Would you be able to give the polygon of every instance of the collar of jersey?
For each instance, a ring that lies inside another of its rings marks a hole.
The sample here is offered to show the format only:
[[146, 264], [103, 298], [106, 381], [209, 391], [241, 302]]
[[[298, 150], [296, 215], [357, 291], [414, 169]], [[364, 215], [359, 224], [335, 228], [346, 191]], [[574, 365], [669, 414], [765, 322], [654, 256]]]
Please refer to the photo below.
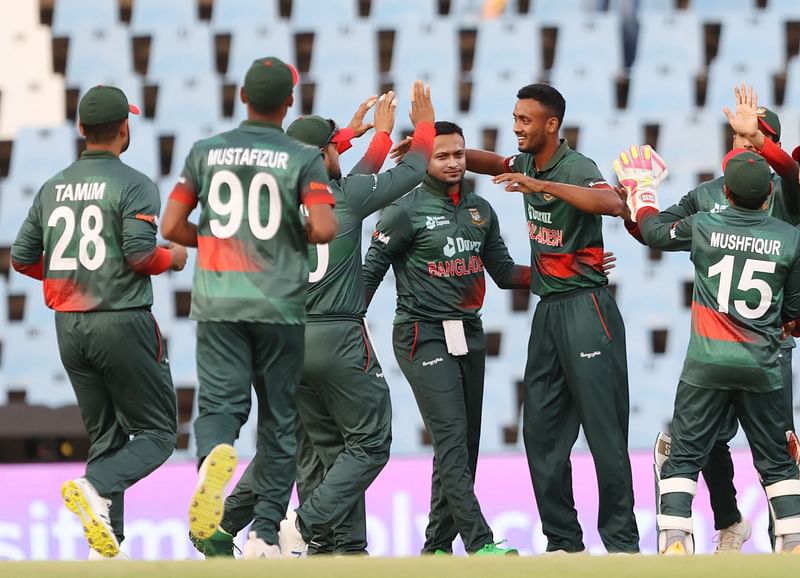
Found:
[[[424, 188], [429, 191], [438, 196], [442, 196], [447, 197], [449, 185], [446, 183], [426, 173], [423, 183]], [[462, 178], [460, 185], [460, 192], [462, 199], [468, 192], [465, 186], [465, 182]]]
[[564, 157], [570, 149], [566, 139], [560, 139], [560, 144], [545, 166], [541, 169], [535, 166], [535, 159], [534, 162], [534, 168], [537, 173], [545, 172], [550, 170], [556, 166]]
[[255, 128], [260, 129], [264, 128], [273, 129], [283, 132], [283, 128], [279, 125], [268, 121], [254, 120], [245, 120], [240, 123], [240, 128]]
[[109, 151], [99, 150], [84, 150], [81, 154], [81, 159], [92, 159], [101, 158], [118, 159], [117, 155]]

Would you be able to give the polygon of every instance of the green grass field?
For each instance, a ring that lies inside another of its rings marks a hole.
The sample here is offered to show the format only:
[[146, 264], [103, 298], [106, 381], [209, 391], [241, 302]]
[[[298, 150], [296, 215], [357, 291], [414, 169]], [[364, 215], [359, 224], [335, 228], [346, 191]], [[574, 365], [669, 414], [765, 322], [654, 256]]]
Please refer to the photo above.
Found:
[[301, 560], [253, 561], [175, 561], [153, 562], [134, 561], [106, 562], [0, 562], [0, 577], [5, 578], [226, 578], [348, 578], [367, 577], [390, 578], [560, 578], [584, 576], [594, 578], [685, 578], [697, 576], [724, 578], [796, 577], [800, 568], [800, 557], [787, 555], [750, 555], [698, 556], [678, 559], [653, 556], [601, 556], [575, 555], [552, 557], [542, 556], [498, 559], [452, 558], [333, 558]]

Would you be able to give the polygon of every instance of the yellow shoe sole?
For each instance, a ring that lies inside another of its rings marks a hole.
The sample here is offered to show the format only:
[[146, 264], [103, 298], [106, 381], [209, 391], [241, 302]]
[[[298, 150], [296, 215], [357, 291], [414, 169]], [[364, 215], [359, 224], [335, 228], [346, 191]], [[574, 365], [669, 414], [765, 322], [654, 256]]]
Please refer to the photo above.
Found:
[[119, 554], [119, 545], [116, 538], [111, 530], [91, 509], [87, 498], [79, 486], [70, 480], [63, 483], [61, 490], [63, 501], [67, 509], [79, 517], [83, 526], [85, 537], [91, 548], [105, 558], [113, 558]]
[[201, 478], [191, 499], [189, 511], [190, 532], [197, 538], [206, 539], [213, 535], [222, 520], [224, 508], [224, 499], [223, 492], [233, 475], [237, 464], [237, 455], [235, 450], [231, 445], [225, 444], [216, 445], [206, 458], [201, 469]]

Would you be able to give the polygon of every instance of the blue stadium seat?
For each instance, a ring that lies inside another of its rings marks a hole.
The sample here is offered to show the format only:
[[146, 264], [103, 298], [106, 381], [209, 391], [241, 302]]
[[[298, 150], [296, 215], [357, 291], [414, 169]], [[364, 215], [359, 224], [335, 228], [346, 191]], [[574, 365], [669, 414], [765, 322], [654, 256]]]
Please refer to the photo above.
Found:
[[334, 76], [344, 73], [353, 74], [363, 74], [372, 78], [378, 73], [378, 52], [376, 40], [376, 32], [370, 23], [359, 21], [319, 28], [314, 34], [313, 50], [309, 70], [311, 77], [318, 82], [325, 82], [327, 75]]
[[77, 156], [76, 140], [81, 138], [74, 124], [66, 123], [59, 126], [40, 128], [28, 128], [19, 130], [14, 140], [9, 170], [9, 177], [13, 179], [23, 179], [39, 185], [76, 160]]
[[725, 120], [721, 113], [710, 111], [693, 116], [676, 118], [661, 125], [657, 149], [673, 173], [684, 171], [696, 173], [701, 172], [715, 173], [719, 171], [721, 161], [730, 144], [725, 142]]
[[668, 65], [673, 69], [691, 74], [699, 72], [704, 66], [703, 28], [697, 15], [691, 11], [651, 13], [645, 18], [639, 19], [635, 64], [638, 68]]
[[[787, 80], [786, 85], [786, 92], [784, 98], [784, 106], [796, 110], [800, 110], [800, 56], [794, 56], [789, 62], [787, 67], [786, 76]], [[800, 143], [794, 142], [786, 141], [787, 145], [791, 147]], [[759, 102], [763, 102], [762, 97]]]
[[[747, 12], [725, 12], [722, 17], [718, 52], [713, 64], [725, 63], [730, 66], [743, 65], [753, 68], [762, 68], [773, 73], [782, 72], [786, 61], [786, 28], [783, 20], [774, 12], [767, 10], [751, 10]], [[741, 39], [745, 38], [759, 39], [759, 50], [755, 50]]]
[[565, 125], [585, 120], [611, 115], [616, 109], [616, 90], [614, 77], [598, 67], [583, 65], [570, 66], [562, 65], [558, 69], [554, 69], [551, 76], [550, 83], [561, 92], [566, 101]]
[[705, 110], [711, 113], [721, 114], [723, 106], [727, 106], [732, 109], [735, 107], [734, 87], [744, 83], [753, 86], [757, 93], [759, 103], [772, 107], [776, 101], [774, 94], [774, 81], [772, 73], [763, 64], [739, 62], [733, 63], [715, 61], [710, 65], [708, 73], [708, 84], [706, 93]]
[[767, 7], [767, 10], [774, 13], [787, 20], [796, 20], [800, 19], [800, 4], [794, 0], [769, 0]]
[[273, 56], [281, 59], [288, 63], [295, 64], [294, 49], [294, 37], [288, 24], [280, 19], [269, 23], [240, 28], [232, 37], [226, 78], [228, 82], [242, 83], [247, 70], [255, 59], [267, 56]]
[[705, 22], [718, 21], [727, 14], [734, 13], [740, 14], [745, 13], [750, 10], [756, 8], [755, 0], [726, 0], [724, 3], [717, 0], [691, 0], [689, 9], [697, 14]]
[[637, 116], [629, 114], [622, 114], [598, 119], [594, 122], [585, 122], [580, 125], [577, 150], [594, 161], [603, 175], [611, 182], [615, 181], [612, 164], [619, 153], [632, 145], [642, 143], [644, 137], [642, 127]]
[[290, 20], [294, 29], [298, 31], [314, 31], [335, 24], [344, 24], [354, 22], [358, 17], [358, 5], [357, 0], [327, 0], [323, 3], [316, 0], [292, 0], [292, 8]]
[[56, 0], [53, 6], [52, 31], [54, 36], [69, 36], [72, 42], [77, 37], [89, 30], [103, 30], [116, 27], [119, 23], [119, 7], [117, 1], [103, 0]]
[[39, 181], [36, 175], [23, 178], [8, 178], [0, 181], [0, 247], [10, 247], [14, 241], [21, 225], [25, 219], [35, 196], [43, 181]]
[[781, 140], [784, 150], [791, 152], [794, 147], [800, 144], [800, 106], [789, 107], [785, 106], [780, 109], [775, 111], [778, 113], [781, 123]]
[[168, 334], [164, 332], [167, 342], [168, 355], [174, 386], [179, 387], [194, 386], [198, 385], [196, 363], [196, 323], [187, 319], [175, 320], [173, 323]]
[[160, 28], [153, 33], [147, 75], [148, 81], [156, 83], [176, 77], [199, 76], [211, 74], [216, 71], [215, 61], [214, 40], [210, 30], [207, 25], [196, 24], [191, 27], [185, 27], [176, 29]]
[[235, 33], [252, 28], [254, 26], [263, 26], [273, 24], [279, 17], [278, 0], [260, 0], [256, 2], [249, 0], [215, 0], [213, 6], [211, 24], [215, 32], [224, 33]]
[[558, 25], [581, 17], [585, 14], [593, 10], [595, 6], [593, 0], [560, 0], [554, 1], [542, 0], [534, 1], [531, 11], [536, 20], [544, 25]]
[[393, 29], [408, 21], [423, 22], [429, 21], [438, 17], [437, 0], [381, 0], [371, 3], [371, 11], [368, 20], [378, 29], [389, 28]]
[[376, 75], [369, 74], [365, 71], [359, 74], [356, 70], [352, 72], [341, 72], [336, 75], [326, 75], [317, 82], [314, 95], [313, 112], [327, 118], [331, 118], [341, 124], [347, 124], [360, 103], [368, 97], [378, 93], [378, 85]]
[[207, 73], [193, 76], [177, 76], [164, 78], [159, 85], [155, 122], [159, 129], [167, 133], [176, 132], [182, 128], [193, 124], [214, 125], [222, 120], [222, 92], [221, 85], [216, 75]]
[[99, 84], [107, 78], [128, 78], [134, 75], [131, 47], [131, 41], [125, 29], [119, 26], [113, 26], [88, 30], [70, 36], [65, 78], [68, 87]]
[[584, 15], [575, 15], [559, 24], [558, 29], [555, 57], [553, 64], [554, 72], [562, 68], [590, 67], [603, 72], [609, 76], [620, 72], [623, 68], [621, 23], [618, 13], [597, 13]]
[[120, 157], [123, 162], [152, 179], [157, 179], [160, 173], [159, 142], [158, 138], [160, 131], [154, 124], [143, 119], [129, 121], [131, 139], [129, 147]]
[[667, 122], [673, 117], [696, 109], [695, 95], [696, 91], [696, 84], [694, 75], [686, 72], [681, 66], [669, 63], [657, 64], [637, 60], [631, 72], [627, 108], [630, 113], [639, 117], [642, 122], [649, 123]]
[[197, 23], [198, 11], [197, 0], [170, 0], [166, 2], [162, 0], [134, 0], [132, 7], [130, 25], [131, 33], [137, 36], [149, 35], [158, 29], [171, 30], [194, 27]]

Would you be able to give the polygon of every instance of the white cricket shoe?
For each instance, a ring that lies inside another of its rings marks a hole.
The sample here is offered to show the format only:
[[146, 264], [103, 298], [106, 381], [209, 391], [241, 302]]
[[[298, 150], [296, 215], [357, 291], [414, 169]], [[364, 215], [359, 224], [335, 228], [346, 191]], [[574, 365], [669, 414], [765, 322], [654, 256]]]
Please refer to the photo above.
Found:
[[298, 527], [298, 518], [295, 510], [289, 510], [285, 519], [280, 522], [279, 539], [280, 550], [285, 558], [303, 558], [307, 557], [308, 545], [303, 539]]
[[281, 558], [281, 551], [279, 545], [268, 544], [263, 540], [257, 537], [256, 532], [249, 532], [247, 541], [244, 548], [243, 557], [246, 559], [272, 559]]
[[115, 558], [119, 553], [119, 544], [111, 526], [109, 515], [111, 500], [102, 497], [85, 477], [63, 482], [61, 490], [63, 500], [67, 509], [79, 517], [83, 526], [85, 536], [92, 550], [105, 558]]
[[189, 514], [190, 530], [191, 534], [200, 539], [208, 539], [213, 535], [222, 520], [224, 508], [224, 490], [231, 479], [237, 464], [237, 455], [235, 449], [230, 444], [220, 444], [215, 446], [203, 462], [198, 473], [198, 482], [190, 503]]
[[715, 540], [718, 542], [714, 552], [715, 554], [722, 553], [740, 552], [744, 542], [750, 538], [752, 530], [751, 526], [747, 520], [743, 518], [742, 520], [728, 527], [721, 530]]

